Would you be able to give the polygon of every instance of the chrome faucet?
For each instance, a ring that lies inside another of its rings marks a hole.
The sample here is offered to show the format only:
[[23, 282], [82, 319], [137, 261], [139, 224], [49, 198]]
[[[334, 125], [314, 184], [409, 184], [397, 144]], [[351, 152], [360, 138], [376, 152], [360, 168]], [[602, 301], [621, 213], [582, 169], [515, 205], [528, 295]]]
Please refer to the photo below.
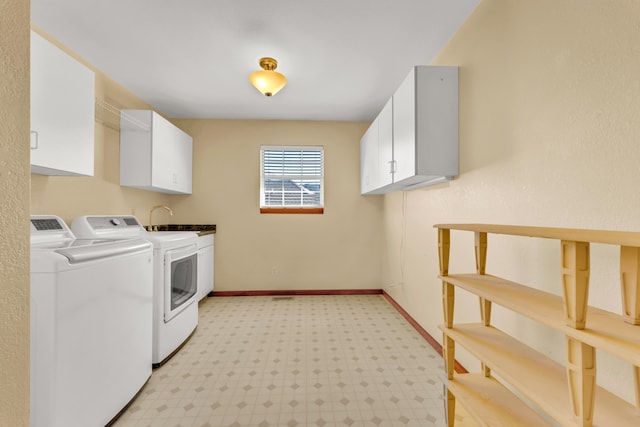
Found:
[[154, 227], [152, 224], [152, 217], [153, 211], [159, 208], [166, 209], [169, 213], [170, 216], [174, 216], [172, 211], [169, 207], [162, 205], [157, 205], [152, 207], [149, 214], [148, 231], [158, 231], [156, 225], [154, 230]]

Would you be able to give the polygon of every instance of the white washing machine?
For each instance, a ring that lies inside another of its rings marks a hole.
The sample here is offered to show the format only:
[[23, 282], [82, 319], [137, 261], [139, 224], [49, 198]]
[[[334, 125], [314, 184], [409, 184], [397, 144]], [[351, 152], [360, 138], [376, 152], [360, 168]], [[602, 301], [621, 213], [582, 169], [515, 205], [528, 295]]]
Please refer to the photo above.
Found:
[[197, 327], [198, 319], [197, 288], [197, 261], [198, 241], [196, 232], [147, 232], [135, 216], [117, 216], [102, 215], [98, 216], [82, 216], [74, 219], [71, 228], [76, 236], [84, 238], [144, 238], [153, 244], [154, 263], [153, 272], [154, 289], [153, 294], [153, 332], [152, 355], [153, 368], [160, 366], [179, 350]]
[[142, 238], [116, 241], [94, 240], [77, 240], [64, 222], [57, 216], [33, 215], [31, 219], [31, 267], [30, 284], [31, 294], [30, 317], [30, 426], [36, 427], [103, 426], [110, 422], [135, 396], [151, 376], [152, 302], [153, 246]]

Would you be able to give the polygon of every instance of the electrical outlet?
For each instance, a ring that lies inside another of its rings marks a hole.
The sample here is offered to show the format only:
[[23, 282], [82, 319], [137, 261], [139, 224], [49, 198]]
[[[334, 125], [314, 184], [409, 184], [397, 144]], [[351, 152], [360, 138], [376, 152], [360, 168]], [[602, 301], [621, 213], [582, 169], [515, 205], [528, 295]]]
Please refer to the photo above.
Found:
[[271, 273], [273, 275], [278, 275], [278, 267], [276, 266], [272, 266]]

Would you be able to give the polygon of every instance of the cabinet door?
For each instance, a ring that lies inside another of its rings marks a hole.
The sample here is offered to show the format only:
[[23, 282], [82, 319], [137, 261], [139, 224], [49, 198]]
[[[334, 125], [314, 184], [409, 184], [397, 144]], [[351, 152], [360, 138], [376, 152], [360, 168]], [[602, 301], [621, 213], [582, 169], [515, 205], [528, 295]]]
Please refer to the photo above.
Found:
[[207, 296], [207, 294], [214, 289], [214, 246], [208, 246], [198, 250], [198, 271], [197, 276], [198, 282], [197, 299], [199, 300]]
[[95, 73], [36, 33], [31, 30], [31, 172], [52, 175], [93, 175], [94, 167]]
[[393, 183], [393, 172], [396, 166], [394, 163], [394, 131], [393, 114], [394, 108], [393, 97], [387, 101], [387, 102], [377, 118], [379, 124], [378, 141], [378, 153], [379, 151], [378, 166], [379, 173], [377, 186], [382, 187]]
[[378, 172], [378, 122], [376, 119], [367, 130], [361, 139], [360, 145], [361, 175], [361, 193], [364, 194], [376, 189], [376, 184]]
[[371, 125], [361, 140], [361, 193], [363, 194], [372, 192], [392, 183], [393, 153], [393, 119], [392, 112], [393, 106], [391, 98]]
[[158, 114], [153, 112], [152, 139], [152, 164], [151, 179], [153, 187], [160, 188], [179, 193], [192, 193], [191, 163], [192, 159], [192, 141], [190, 137]]
[[175, 161], [176, 162], [175, 171], [175, 180], [174, 182], [176, 190], [183, 193], [192, 194], [192, 175], [193, 147], [192, 138], [187, 134], [178, 128], [174, 128], [176, 131], [176, 137], [177, 149]]
[[393, 153], [395, 164], [395, 170], [393, 182], [397, 182], [416, 175], [416, 145], [416, 118], [415, 113], [416, 109], [415, 90], [415, 69], [414, 67], [407, 77], [402, 83], [393, 96]]

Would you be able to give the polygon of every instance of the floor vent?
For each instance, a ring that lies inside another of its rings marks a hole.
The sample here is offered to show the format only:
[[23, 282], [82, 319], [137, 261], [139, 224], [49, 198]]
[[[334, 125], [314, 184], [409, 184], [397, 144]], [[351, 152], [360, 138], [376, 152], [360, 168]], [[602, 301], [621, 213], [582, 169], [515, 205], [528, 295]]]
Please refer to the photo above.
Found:
[[276, 296], [272, 298], [273, 301], [286, 300], [292, 300], [293, 298], [293, 296]]

